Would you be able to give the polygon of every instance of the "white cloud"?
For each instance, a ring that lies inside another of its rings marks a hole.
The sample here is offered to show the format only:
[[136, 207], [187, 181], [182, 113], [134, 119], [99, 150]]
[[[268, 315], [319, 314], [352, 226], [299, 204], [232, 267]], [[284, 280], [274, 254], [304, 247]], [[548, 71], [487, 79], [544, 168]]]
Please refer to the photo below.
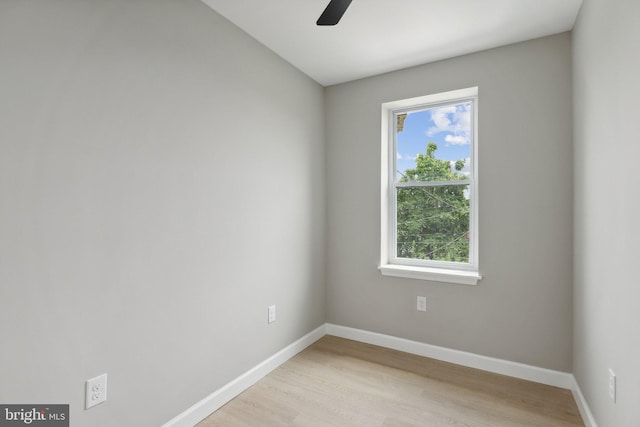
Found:
[[438, 108], [431, 110], [431, 118], [435, 126], [433, 126], [426, 131], [427, 136], [433, 136], [440, 133], [447, 133], [444, 140], [448, 143], [456, 145], [470, 144], [471, 121], [470, 104], [466, 103]]
[[469, 144], [469, 140], [468, 136], [447, 134], [445, 138], [445, 141], [452, 144], [457, 145], [462, 145]]
[[436, 127], [431, 127], [427, 132], [428, 135], [431, 136], [444, 131], [449, 131], [452, 126], [452, 117], [456, 112], [455, 106], [448, 106], [446, 107], [438, 108], [431, 111], [431, 117]]
[[403, 159], [403, 157], [398, 151], [397, 155], [397, 159], [399, 160]]

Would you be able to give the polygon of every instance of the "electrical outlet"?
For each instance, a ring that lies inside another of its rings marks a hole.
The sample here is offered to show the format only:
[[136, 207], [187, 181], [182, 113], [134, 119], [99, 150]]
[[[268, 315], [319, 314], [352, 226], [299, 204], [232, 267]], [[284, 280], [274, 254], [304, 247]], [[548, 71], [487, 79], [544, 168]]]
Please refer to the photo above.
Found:
[[268, 323], [270, 324], [276, 321], [276, 306], [274, 305], [272, 305], [268, 307]]
[[616, 400], [616, 376], [612, 369], [609, 369], [609, 382], [608, 380], [609, 395], [611, 399], [615, 404]]
[[426, 297], [424, 296], [418, 296], [417, 299], [417, 310], [420, 311], [426, 312]]
[[107, 400], [107, 375], [106, 373], [91, 379], [87, 380], [85, 386], [85, 409], [88, 409], [103, 402]]

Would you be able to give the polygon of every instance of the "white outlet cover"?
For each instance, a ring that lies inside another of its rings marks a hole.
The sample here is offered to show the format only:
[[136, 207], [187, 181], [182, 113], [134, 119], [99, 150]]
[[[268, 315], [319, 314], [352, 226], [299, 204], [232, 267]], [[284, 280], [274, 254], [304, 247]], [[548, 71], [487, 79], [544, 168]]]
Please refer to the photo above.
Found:
[[426, 312], [426, 297], [424, 296], [418, 296], [417, 299], [417, 310], [420, 311]]
[[274, 305], [272, 305], [268, 307], [268, 322], [269, 324], [275, 322], [276, 320], [276, 306]]
[[99, 376], [93, 378], [86, 381], [85, 388], [85, 409], [88, 409], [103, 402], [107, 400], [107, 375], [106, 373]]
[[615, 404], [616, 401], [616, 376], [613, 370], [609, 369], [609, 395], [611, 399]]

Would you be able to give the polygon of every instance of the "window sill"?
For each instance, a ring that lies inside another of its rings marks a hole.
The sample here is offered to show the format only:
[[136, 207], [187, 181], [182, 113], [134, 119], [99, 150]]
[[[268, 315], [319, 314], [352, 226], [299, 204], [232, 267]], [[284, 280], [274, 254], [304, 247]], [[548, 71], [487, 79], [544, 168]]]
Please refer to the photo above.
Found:
[[477, 272], [471, 271], [411, 266], [387, 264], [378, 267], [383, 276], [390, 276], [423, 280], [429, 280], [450, 283], [469, 285], [477, 285], [477, 282], [483, 277]]

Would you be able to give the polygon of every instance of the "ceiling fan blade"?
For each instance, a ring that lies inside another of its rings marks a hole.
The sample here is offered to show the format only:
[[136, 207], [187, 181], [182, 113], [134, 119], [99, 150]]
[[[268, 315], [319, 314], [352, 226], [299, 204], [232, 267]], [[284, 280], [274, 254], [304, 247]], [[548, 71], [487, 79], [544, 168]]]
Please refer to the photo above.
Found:
[[339, 22], [352, 0], [331, 0], [320, 17], [317, 21], [317, 25], [322, 26], [328, 26], [335, 25]]

